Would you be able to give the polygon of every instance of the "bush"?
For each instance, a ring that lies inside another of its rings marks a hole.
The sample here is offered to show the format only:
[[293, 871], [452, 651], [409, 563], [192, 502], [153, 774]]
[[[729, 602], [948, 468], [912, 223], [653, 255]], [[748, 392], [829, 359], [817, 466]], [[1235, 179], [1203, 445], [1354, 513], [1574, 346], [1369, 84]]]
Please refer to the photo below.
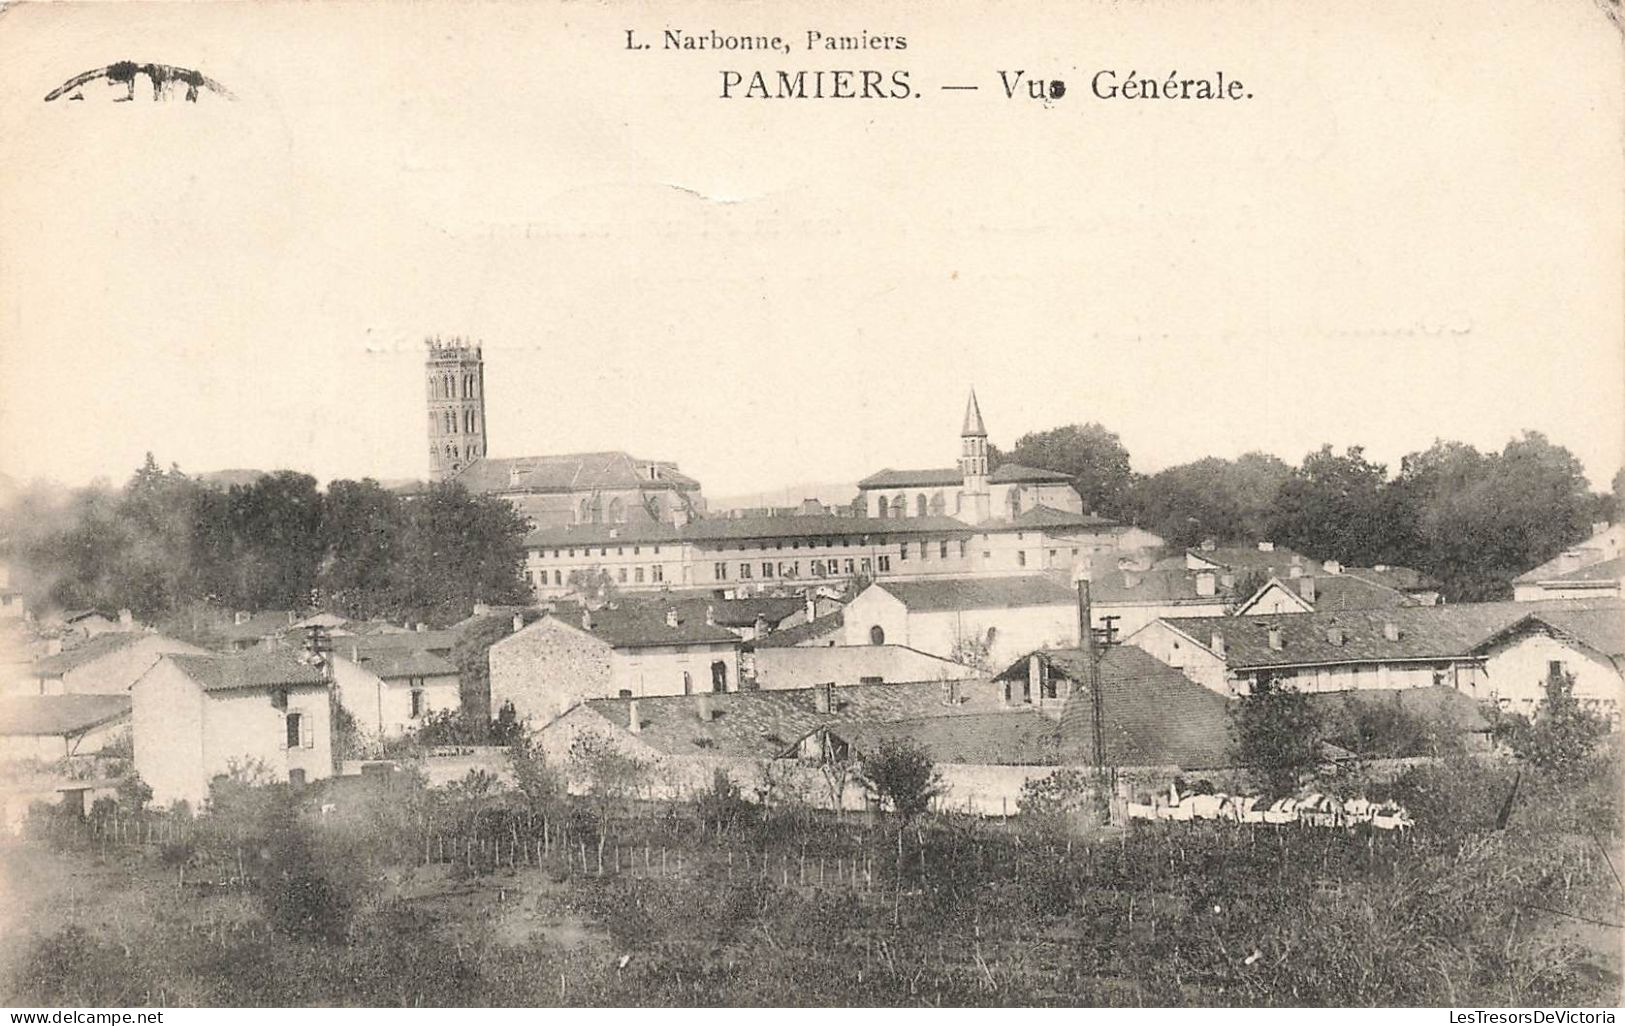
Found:
[[1573, 695], [1575, 681], [1571, 673], [1546, 681], [1545, 692], [1533, 719], [1514, 713], [1501, 715], [1495, 724], [1497, 738], [1505, 742], [1519, 759], [1529, 765], [1570, 778], [1586, 764], [1592, 752], [1609, 729], [1607, 721], [1597, 714], [1583, 707]]
[[1295, 791], [1302, 773], [1315, 767], [1318, 761], [1321, 726], [1305, 695], [1289, 685], [1263, 681], [1239, 701], [1232, 714], [1232, 728], [1242, 764], [1258, 772], [1275, 794], [1289, 794]]
[[928, 811], [931, 801], [943, 792], [944, 788], [926, 749], [912, 742], [898, 737], [883, 737], [871, 752], [865, 755], [858, 769], [858, 777], [864, 786], [894, 812], [906, 818], [912, 818]]

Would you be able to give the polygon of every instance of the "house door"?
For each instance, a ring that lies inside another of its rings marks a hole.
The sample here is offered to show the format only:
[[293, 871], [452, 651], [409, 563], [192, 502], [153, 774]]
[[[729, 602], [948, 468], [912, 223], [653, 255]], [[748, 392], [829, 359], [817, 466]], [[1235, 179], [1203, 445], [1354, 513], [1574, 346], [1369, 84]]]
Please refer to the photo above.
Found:
[[721, 660], [711, 663], [712, 687], [713, 692], [725, 692], [727, 688], [727, 664]]

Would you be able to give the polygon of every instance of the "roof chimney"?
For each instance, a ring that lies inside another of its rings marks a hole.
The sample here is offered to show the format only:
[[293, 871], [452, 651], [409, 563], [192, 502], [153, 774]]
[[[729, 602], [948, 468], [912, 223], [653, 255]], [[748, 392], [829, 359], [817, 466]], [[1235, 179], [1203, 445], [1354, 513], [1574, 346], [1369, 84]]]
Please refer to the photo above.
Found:
[[669, 608], [665, 614], [665, 622], [668, 628], [677, 628], [680, 622], [676, 608]]
[[1211, 650], [1221, 658], [1226, 657], [1226, 645], [1224, 637], [1222, 633], [1218, 631], [1214, 631], [1211, 638]]
[[637, 734], [641, 733], [641, 719], [639, 713], [637, 701], [631, 698], [628, 702], [628, 729], [632, 734]]
[[1340, 647], [1345, 643], [1345, 633], [1343, 628], [1339, 626], [1332, 626], [1327, 629], [1326, 634], [1326, 638], [1329, 644]]
[[1335, 560], [1328, 560], [1323, 563], [1323, 570], [1328, 574], [1336, 575], [1341, 573], [1342, 568], [1340, 563]]
[[591, 631], [593, 626], [593, 620], [590, 608], [583, 607], [581, 615], [581, 628], [586, 631]]
[[1300, 595], [1306, 601], [1312, 603], [1316, 601], [1317, 593], [1317, 586], [1315, 578], [1308, 576], [1298, 577]]
[[1303, 566], [1296, 564], [1291, 565], [1289, 571], [1289, 577], [1292, 579], [1298, 579], [1303, 577]]
[[1204, 552], [1211, 552], [1216, 550], [1216, 541], [1212, 538], [1204, 538], [1200, 545], [1200, 550]]
[[240, 626], [248, 622], [250, 617], [250, 613], [246, 611], [237, 611], [234, 615], [234, 625]]
[[1138, 575], [1126, 571], [1122, 574], [1123, 582], [1124, 589], [1132, 589], [1140, 583], [1141, 579]]
[[1259, 541], [1257, 544], [1258, 551], [1265, 552], [1274, 552], [1274, 545], [1272, 541]]
[[814, 686], [815, 711], [821, 714], [827, 714], [831, 712], [834, 683], [822, 683]]
[[487, 603], [481, 602], [476, 602], [473, 606], [473, 615], [477, 617], [482, 617], [487, 615], [491, 612], [491, 608]]
[[1204, 571], [1197, 574], [1196, 579], [1196, 592], [1198, 596], [1213, 596], [1216, 592], [1216, 578], [1213, 573]]
[[1281, 628], [1278, 626], [1271, 626], [1268, 630], [1268, 640], [1269, 648], [1274, 651], [1281, 651], [1284, 647]]
[[713, 606], [709, 604], [706, 607], [706, 624], [709, 626], [715, 626], [715, 611]]
[[513, 633], [517, 633], [525, 627], [523, 614], [516, 612], [512, 619], [512, 629]]
[[813, 591], [809, 588], [805, 594], [805, 615], [808, 622], [816, 619], [816, 604]]
[[426, 632], [428, 628], [427, 624], [423, 622], [419, 622], [415, 624], [415, 632], [420, 633]]
[[715, 717], [715, 713], [712, 702], [712, 696], [708, 693], [702, 693], [697, 696], [696, 708], [698, 719], [703, 722], [712, 722]]
[[1386, 641], [1396, 642], [1401, 639], [1402, 633], [1398, 625], [1392, 621], [1384, 622], [1383, 629], [1383, 635]]

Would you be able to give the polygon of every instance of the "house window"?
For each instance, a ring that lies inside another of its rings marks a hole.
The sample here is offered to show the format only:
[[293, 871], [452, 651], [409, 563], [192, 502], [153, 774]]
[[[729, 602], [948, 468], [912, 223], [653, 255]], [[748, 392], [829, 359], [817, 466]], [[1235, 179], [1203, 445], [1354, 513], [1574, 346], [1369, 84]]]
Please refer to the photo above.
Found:
[[752, 578], [752, 565], [746, 561], [739, 564], [739, 578], [742, 580], [747, 580]]
[[859, 561], [860, 572], [866, 574], [870, 572], [872, 567], [872, 560], [868, 557], [862, 557]]
[[854, 574], [855, 569], [855, 563], [853, 558], [846, 558], [844, 561], [844, 572], [848, 575]]
[[899, 544], [899, 557], [900, 561], [906, 561], [908, 558], [908, 544], [906, 541]]
[[284, 688], [276, 688], [271, 691], [271, 702], [274, 708], [281, 710], [286, 710], [288, 705], [288, 691]]
[[869, 636], [871, 645], [884, 645], [886, 636], [882, 626], [877, 624], [870, 627]]
[[554, 582], [555, 586], [561, 586], [563, 583], [563, 577], [562, 570], [554, 570]]
[[686, 670], [682, 672], [683, 688], [683, 694], [688, 695], [692, 694], [693, 686], [692, 676], [690, 672]]
[[[836, 575], [840, 573], [839, 560], [832, 558], [827, 561], [827, 570], [830, 575]], [[848, 571], [850, 571], [850, 560], [848, 560]]]
[[617, 569], [617, 577], [618, 583], [627, 583], [628, 577], [627, 570], [624, 566]]
[[770, 562], [763, 562], [761, 565], [761, 576], [764, 578], [772, 578], [774, 575], [774, 564]]
[[1552, 682], [1559, 681], [1564, 677], [1566, 668], [1564, 662], [1560, 660], [1553, 660], [1548, 662], [1547, 681]]
[[963, 560], [967, 554], [967, 542], [963, 539], [958, 540], [958, 557]]
[[297, 748], [301, 746], [303, 715], [299, 713], [288, 713], [285, 718], [285, 748]]
[[929, 542], [923, 539], [919, 542], [920, 552], [920, 558], [923, 560], [929, 559]]
[[719, 660], [711, 663], [712, 691], [720, 693], [727, 691], [727, 667], [726, 662]]
[[651, 568], [652, 580], [655, 582], [663, 582], [663, 565], [656, 565]]
[[719, 580], [723, 580], [727, 579], [727, 564], [724, 562], [716, 562], [713, 566], [714, 577]]
[[940, 558], [946, 559], [949, 558], [949, 541], [945, 539], [940, 542], [939, 553]]
[[425, 706], [424, 693], [421, 687], [414, 687], [410, 693], [411, 710], [410, 713], [411, 718], [421, 718], [425, 713]]
[[884, 572], [889, 572], [890, 568], [890, 559], [889, 555], [883, 554], [876, 557], [876, 564], [879, 571]]
[[645, 575], [645, 571], [643, 567], [639, 566], [634, 569], [634, 582], [639, 584], [644, 583]]
[[1024, 568], [1027, 564], [1026, 554], [1024, 550], [1018, 550], [1016, 554], [1017, 560], [1017, 565]]

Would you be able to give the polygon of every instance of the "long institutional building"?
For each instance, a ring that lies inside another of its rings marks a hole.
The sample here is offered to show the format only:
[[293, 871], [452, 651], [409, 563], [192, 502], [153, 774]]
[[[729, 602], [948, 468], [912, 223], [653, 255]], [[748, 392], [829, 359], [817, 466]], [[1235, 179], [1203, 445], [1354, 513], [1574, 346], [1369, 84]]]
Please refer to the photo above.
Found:
[[572, 591], [572, 572], [603, 573], [622, 591], [695, 588], [749, 593], [843, 582], [856, 577], [901, 579], [1068, 571], [1076, 561], [1143, 547], [1157, 540], [1087, 511], [1065, 474], [1007, 463], [989, 470], [987, 434], [974, 392], [967, 401], [956, 466], [918, 470], [884, 469], [858, 482], [860, 515], [772, 515], [708, 518], [698, 482], [679, 473], [675, 464], [610, 452], [515, 458], [487, 458], [481, 350], [458, 341], [432, 344], [426, 369], [431, 465], [435, 479], [457, 481], [476, 492], [508, 498], [528, 521], [526, 574], [538, 598], [558, 597]]

